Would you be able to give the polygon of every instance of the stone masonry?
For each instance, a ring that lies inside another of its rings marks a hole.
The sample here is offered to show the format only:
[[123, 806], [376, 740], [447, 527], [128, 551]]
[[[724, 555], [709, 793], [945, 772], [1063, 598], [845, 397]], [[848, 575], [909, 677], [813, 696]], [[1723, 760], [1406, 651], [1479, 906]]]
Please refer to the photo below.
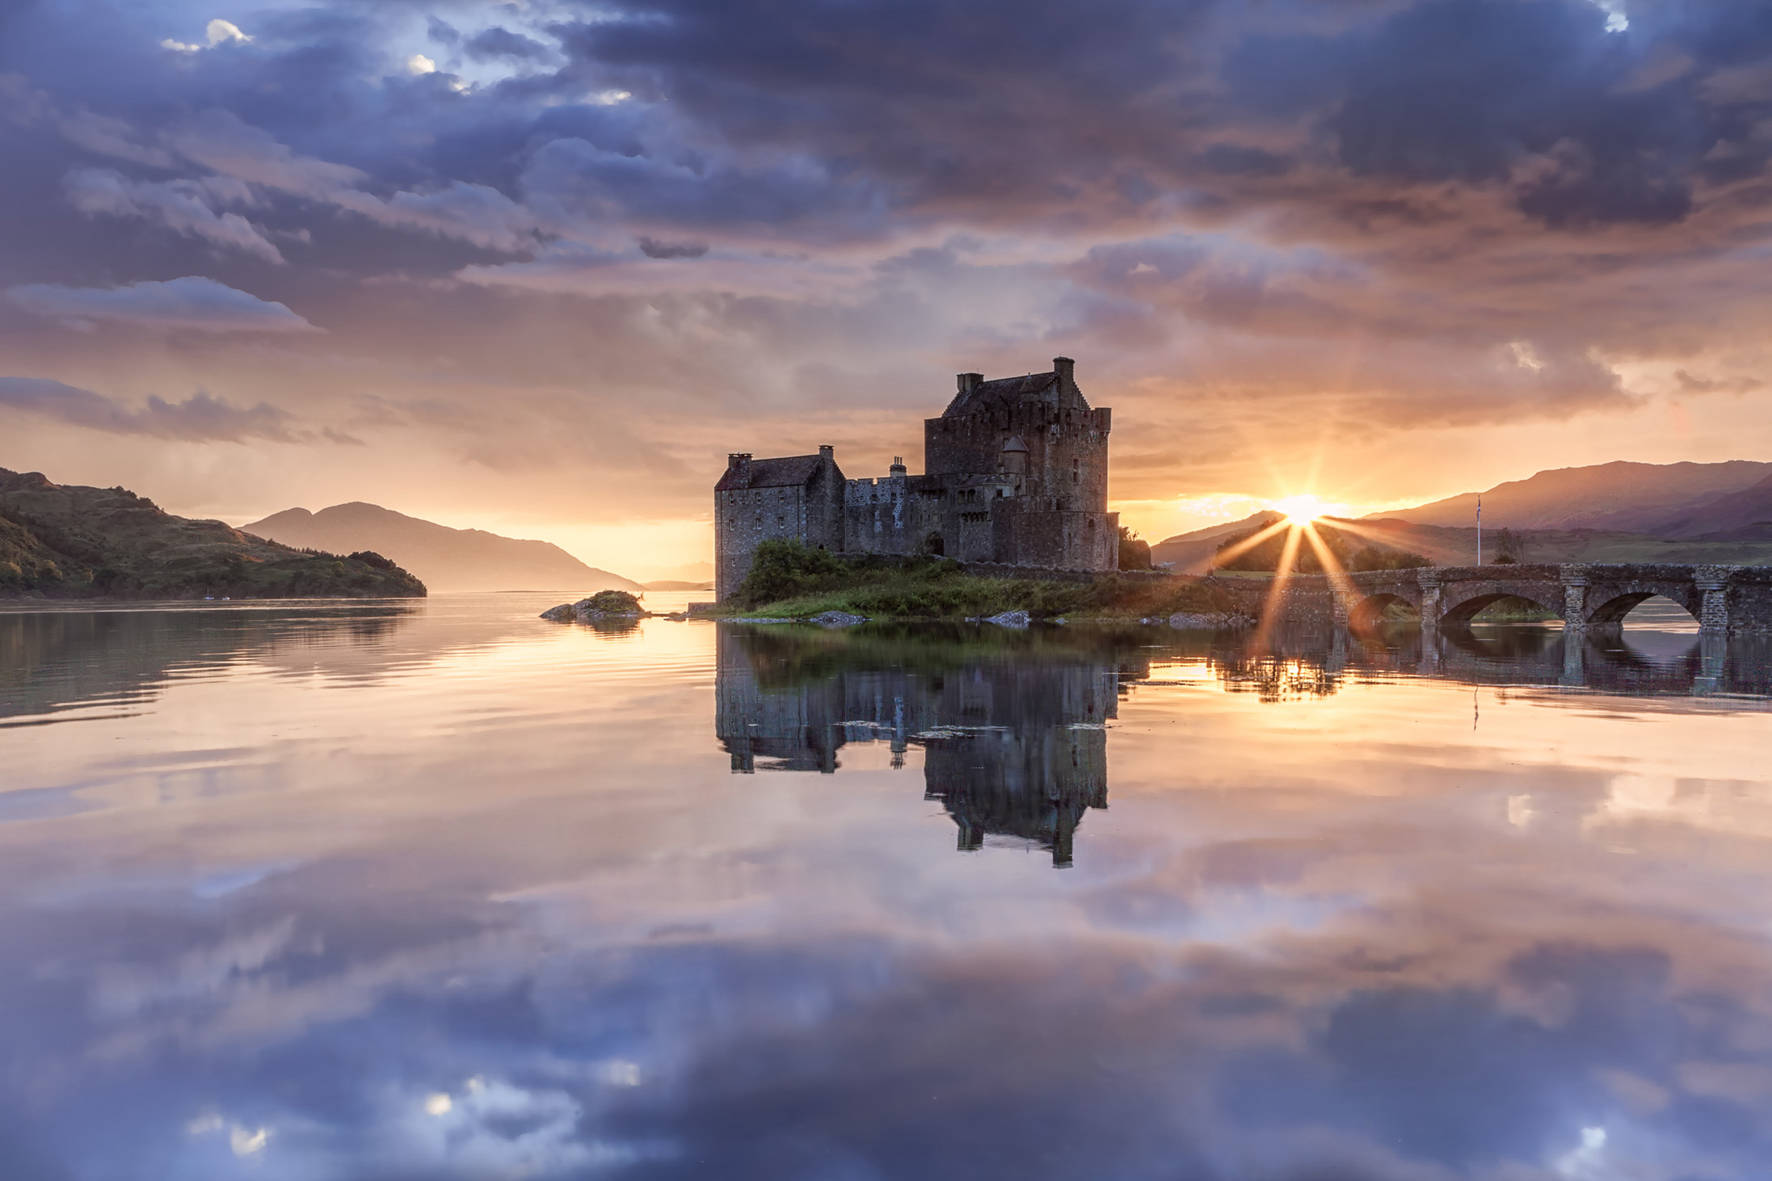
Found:
[[958, 374], [956, 394], [940, 417], [925, 420], [925, 474], [912, 476], [900, 458], [883, 478], [845, 479], [828, 445], [816, 455], [761, 459], [735, 452], [715, 488], [716, 596], [725, 600], [745, 578], [759, 543], [780, 537], [841, 554], [941, 555], [968, 562], [1075, 571], [1110, 571], [1118, 566], [1118, 515], [1107, 511], [1109, 408], [1091, 408], [1075, 380], [1073, 360], [1059, 356], [1047, 372], [987, 381], [978, 373]]
[[1297, 623], [1344, 623], [1358, 630], [1372, 625], [1388, 604], [1402, 603], [1419, 613], [1424, 630], [1465, 627], [1486, 606], [1505, 599], [1525, 600], [1561, 617], [1570, 632], [1603, 632], [1620, 627], [1630, 611], [1650, 597], [1661, 596], [1680, 604], [1697, 620], [1704, 635], [1772, 632], [1772, 568], [1665, 564], [1565, 564], [1406, 569], [1352, 574], [1338, 584], [1318, 574], [1290, 578], [1276, 608], [1279, 620]]

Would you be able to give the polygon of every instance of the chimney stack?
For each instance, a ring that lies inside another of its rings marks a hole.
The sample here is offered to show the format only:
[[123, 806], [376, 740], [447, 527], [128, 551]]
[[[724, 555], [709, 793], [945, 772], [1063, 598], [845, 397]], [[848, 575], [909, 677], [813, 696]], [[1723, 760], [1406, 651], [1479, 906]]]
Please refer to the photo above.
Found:
[[752, 453], [729, 453], [729, 471], [742, 471], [747, 469], [752, 458]]
[[818, 450], [821, 459], [829, 459], [834, 460], [834, 445], [820, 445]]
[[1068, 385], [1074, 384], [1074, 360], [1068, 357], [1060, 356], [1053, 359], [1053, 368], [1061, 383]]
[[980, 385], [984, 379], [981, 373], [959, 373], [957, 377], [957, 390], [959, 394], [965, 394]]
[[890, 477], [901, 478], [907, 475], [907, 469], [902, 456], [895, 456], [889, 470]]

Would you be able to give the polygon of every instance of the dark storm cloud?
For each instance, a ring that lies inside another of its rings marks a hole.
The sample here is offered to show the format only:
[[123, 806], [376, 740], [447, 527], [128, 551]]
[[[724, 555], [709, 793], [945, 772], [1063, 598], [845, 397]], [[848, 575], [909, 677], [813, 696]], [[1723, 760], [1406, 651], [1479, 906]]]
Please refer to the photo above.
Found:
[[151, 395], [142, 409], [131, 409], [104, 395], [48, 379], [0, 376], [0, 408], [34, 414], [76, 426], [105, 432], [190, 441], [239, 441], [250, 437], [290, 443], [307, 436], [295, 429], [292, 415], [265, 403], [243, 408], [201, 391], [182, 402], [170, 402]]

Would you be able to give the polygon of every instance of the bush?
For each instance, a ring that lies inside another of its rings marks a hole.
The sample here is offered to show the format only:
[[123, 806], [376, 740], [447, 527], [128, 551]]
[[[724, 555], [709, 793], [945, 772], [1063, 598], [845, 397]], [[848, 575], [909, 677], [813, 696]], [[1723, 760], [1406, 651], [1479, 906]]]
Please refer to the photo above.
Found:
[[852, 582], [856, 567], [824, 551], [789, 540], [769, 540], [760, 544], [754, 554], [751, 570], [735, 592], [735, 599], [739, 604], [752, 606], [839, 588]]
[[347, 556], [352, 560], [361, 562], [373, 568], [383, 570], [392, 570], [397, 568], [396, 563], [374, 551], [364, 550], [351, 553]]
[[1147, 570], [1152, 569], [1151, 548], [1149, 543], [1139, 538], [1136, 533], [1127, 527], [1121, 526], [1119, 531], [1118, 548], [1118, 570]]
[[629, 592], [613, 589], [596, 592], [582, 603], [588, 612], [610, 615], [634, 615], [643, 614], [644, 610], [638, 598]]

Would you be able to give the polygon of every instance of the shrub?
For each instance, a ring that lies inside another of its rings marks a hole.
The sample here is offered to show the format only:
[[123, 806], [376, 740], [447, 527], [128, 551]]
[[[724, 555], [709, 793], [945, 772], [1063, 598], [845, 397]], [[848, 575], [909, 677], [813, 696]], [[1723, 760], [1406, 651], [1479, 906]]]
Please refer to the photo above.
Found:
[[751, 569], [735, 593], [737, 601], [745, 605], [755, 605], [839, 588], [852, 580], [857, 567], [843, 561], [823, 550], [813, 548], [798, 542], [778, 539], [761, 542], [755, 551]]
[[643, 613], [642, 605], [636, 596], [628, 592], [615, 589], [607, 589], [594, 594], [584, 601], [586, 611], [611, 615], [637, 615]]

